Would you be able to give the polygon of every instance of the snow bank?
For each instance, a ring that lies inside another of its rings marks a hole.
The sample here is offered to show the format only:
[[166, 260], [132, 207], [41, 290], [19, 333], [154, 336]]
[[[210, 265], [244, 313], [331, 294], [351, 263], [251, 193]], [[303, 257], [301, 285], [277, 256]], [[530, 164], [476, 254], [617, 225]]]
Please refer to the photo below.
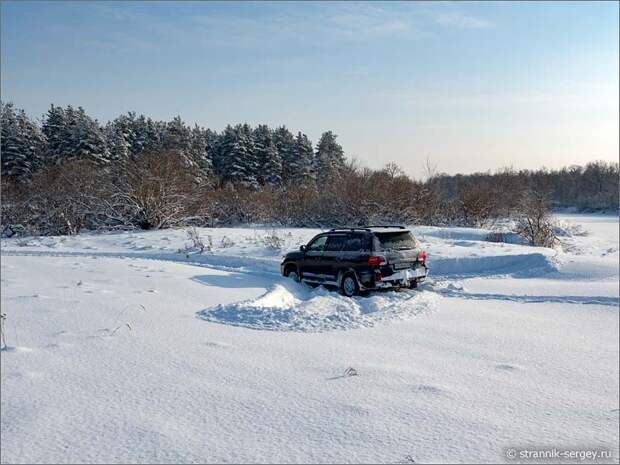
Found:
[[434, 308], [438, 297], [435, 293], [408, 291], [374, 294], [370, 297], [360, 297], [348, 298], [322, 287], [314, 289], [287, 279], [282, 279], [277, 282], [263, 295], [255, 299], [212, 307], [198, 312], [197, 316], [202, 319], [213, 322], [262, 330], [308, 332], [321, 332], [338, 329], [342, 330], [373, 326], [378, 322], [411, 317]]
[[504, 274], [519, 277], [531, 277], [553, 272], [557, 271], [557, 267], [552, 258], [542, 253], [524, 253], [526, 254], [476, 256], [447, 258], [439, 258], [430, 261], [432, 276], [450, 276], [455, 277], [463, 275], [468, 275], [487, 276]]

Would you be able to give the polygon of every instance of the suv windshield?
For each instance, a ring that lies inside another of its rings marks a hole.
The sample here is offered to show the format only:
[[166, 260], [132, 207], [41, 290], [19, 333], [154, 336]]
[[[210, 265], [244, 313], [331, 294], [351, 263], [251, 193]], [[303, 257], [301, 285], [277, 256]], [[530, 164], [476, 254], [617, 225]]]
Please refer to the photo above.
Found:
[[408, 231], [404, 231], [402, 232], [395, 232], [377, 233], [375, 234], [380, 244], [382, 250], [401, 250], [414, 249], [417, 247], [417, 243], [412, 234]]

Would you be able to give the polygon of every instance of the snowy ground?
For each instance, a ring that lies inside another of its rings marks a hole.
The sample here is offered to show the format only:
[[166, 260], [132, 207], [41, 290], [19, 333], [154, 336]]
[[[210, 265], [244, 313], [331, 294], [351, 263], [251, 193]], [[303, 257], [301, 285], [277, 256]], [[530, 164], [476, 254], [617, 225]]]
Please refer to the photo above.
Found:
[[[367, 298], [348, 299], [332, 292], [286, 281], [277, 274], [282, 251], [267, 247], [269, 229], [198, 229], [206, 243], [211, 235], [212, 251], [200, 254], [190, 248], [184, 229], [2, 241], [2, 312], [7, 314], [6, 337], [9, 348], [1, 353], [1, 463], [81, 462], [504, 462], [506, 448], [545, 447], [610, 450], [618, 462], [619, 379], [618, 326], [618, 216], [564, 215], [560, 218], [575, 235], [563, 237], [563, 251], [484, 241], [487, 231], [459, 228], [414, 228], [430, 255], [433, 277], [419, 292], [379, 293]], [[280, 229], [283, 250], [295, 249], [319, 230]]]

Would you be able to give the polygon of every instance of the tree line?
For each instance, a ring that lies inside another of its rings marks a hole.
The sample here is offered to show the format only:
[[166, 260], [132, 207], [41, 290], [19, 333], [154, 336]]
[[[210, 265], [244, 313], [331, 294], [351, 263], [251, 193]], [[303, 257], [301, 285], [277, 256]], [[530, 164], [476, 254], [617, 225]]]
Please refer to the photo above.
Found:
[[231, 183], [255, 189], [327, 181], [345, 164], [344, 152], [331, 131], [324, 132], [315, 149], [307, 136], [299, 131], [296, 135], [284, 126], [273, 129], [264, 124], [253, 128], [247, 124], [228, 125], [221, 133], [196, 125], [189, 127], [178, 116], [167, 122], [159, 121], [131, 112], [119, 116], [102, 126], [81, 108], [52, 106], [39, 125], [32, 121], [25, 112], [9, 103], [1, 105], [2, 135], [2, 175], [14, 179], [27, 179], [42, 168], [72, 161], [92, 162], [101, 168], [149, 153], [175, 152], [198, 182], [218, 177], [220, 185]]
[[587, 209], [618, 209], [618, 164], [601, 162], [558, 170], [505, 170], [467, 175], [440, 174], [428, 166], [426, 180], [413, 179], [392, 162], [379, 170], [368, 169], [346, 156], [333, 131], [325, 131], [315, 145], [303, 132], [294, 133], [284, 126], [273, 128], [246, 124], [228, 125], [221, 133], [195, 125], [191, 128], [178, 116], [169, 121], [157, 121], [130, 111], [102, 125], [81, 108], [52, 106], [39, 123], [9, 103], [1, 103], [1, 128], [2, 223], [36, 234], [74, 234], [82, 229], [157, 228], [184, 225], [207, 225], [257, 222], [304, 226], [351, 225], [388, 222], [482, 226], [492, 224], [496, 219], [519, 215], [533, 205]]

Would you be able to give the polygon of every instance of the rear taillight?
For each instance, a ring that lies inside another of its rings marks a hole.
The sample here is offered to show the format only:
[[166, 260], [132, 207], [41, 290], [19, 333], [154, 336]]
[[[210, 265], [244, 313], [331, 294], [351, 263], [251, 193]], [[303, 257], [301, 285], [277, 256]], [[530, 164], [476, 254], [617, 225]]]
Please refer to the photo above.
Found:
[[374, 267], [378, 267], [383, 264], [387, 264], [385, 257], [381, 256], [371, 256], [368, 258], [368, 262], [369, 266]]
[[418, 260], [421, 261], [426, 261], [428, 258], [428, 253], [425, 251], [423, 251], [418, 254]]

